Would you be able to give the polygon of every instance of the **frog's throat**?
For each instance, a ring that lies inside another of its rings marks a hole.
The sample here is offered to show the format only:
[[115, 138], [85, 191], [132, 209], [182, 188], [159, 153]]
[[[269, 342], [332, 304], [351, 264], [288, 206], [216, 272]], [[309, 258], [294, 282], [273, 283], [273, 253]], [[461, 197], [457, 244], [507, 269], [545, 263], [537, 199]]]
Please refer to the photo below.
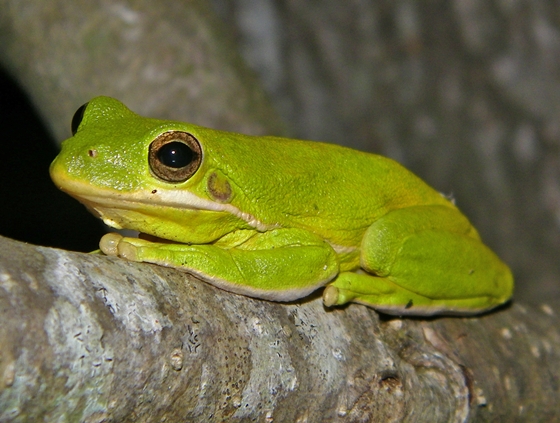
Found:
[[102, 218], [104, 209], [119, 210], [139, 210], [149, 206], [156, 206], [178, 209], [205, 210], [209, 211], [226, 212], [243, 220], [249, 225], [259, 231], [265, 231], [281, 227], [278, 223], [268, 224], [262, 222], [249, 213], [244, 212], [232, 205], [216, 202], [199, 197], [189, 191], [169, 189], [140, 190], [124, 192], [94, 187], [74, 181], [65, 181], [64, 186], [60, 186], [61, 189], [81, 202], [90, 210], [96, 210]]

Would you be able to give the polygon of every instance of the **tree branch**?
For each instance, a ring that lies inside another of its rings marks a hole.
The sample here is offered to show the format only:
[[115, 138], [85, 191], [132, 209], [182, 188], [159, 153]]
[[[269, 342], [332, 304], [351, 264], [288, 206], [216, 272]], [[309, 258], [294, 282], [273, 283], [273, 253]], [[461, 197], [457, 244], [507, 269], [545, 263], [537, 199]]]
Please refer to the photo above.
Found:
[[300, 303], [282, 304], [257, 300], [225, 292], [178, 271], [152, 265], [133, 263], [118, 259], [32, 246], [3, 238], [0, 242], [0, 321], [0, 421], [224, 421], [265, 421], [396, 421], [441, 422], [523, 418], [543, 421], [559, 412], [557, 380], [554, 375], [560, 365], [560, 337], [557, 317], [547, 308], [532, 311], [518, 305], [476, 318], [399, 319], [381, 317], [373, 310], [357, 305], [327, 311], [318, 297]]

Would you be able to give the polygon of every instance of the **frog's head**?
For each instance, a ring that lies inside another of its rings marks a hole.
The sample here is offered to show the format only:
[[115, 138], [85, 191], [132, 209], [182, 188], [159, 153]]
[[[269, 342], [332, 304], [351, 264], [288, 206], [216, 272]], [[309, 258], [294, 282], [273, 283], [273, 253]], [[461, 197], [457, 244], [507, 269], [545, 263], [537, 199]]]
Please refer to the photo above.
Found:
[[107, 97], [97, 97], [79, 108], [72, 121], [72, 137], [62, 143], [62, 150], [50, 166], [50, 176], [59, 188], [76, 198], [111, 227], [131, 229], [160, 238], [181, 242], [204, 243], [213, 241], [237, 229], [255, 228], [261, 230], [266, 226], [240, 208], [243, 196], [227, 176], [227, 169], [212, 157], [220, 160], [220, 146], [215, 141], [226, 133], [179, 122], [144, 118], [132, 112], [117, 100]]

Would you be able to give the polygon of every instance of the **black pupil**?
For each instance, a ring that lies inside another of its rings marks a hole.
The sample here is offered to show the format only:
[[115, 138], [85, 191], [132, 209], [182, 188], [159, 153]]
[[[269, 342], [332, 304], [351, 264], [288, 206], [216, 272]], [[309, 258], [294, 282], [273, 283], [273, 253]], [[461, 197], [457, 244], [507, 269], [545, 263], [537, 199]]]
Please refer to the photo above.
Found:
[[157, 153], [157, 156], [161, 163], [172, 168], [181, 168], [186, 166], [193, 161], [195, 154], [192, 149], [182, 142], [173, 141], [168, 143], [161, 147]]
[[81, 122], [82, 122], [83, 116], [88, 103], [84, 103], [81, 107], [78, 108], [73, 117], [71, 123], [71, 127], [72, 135], [75, 135]]

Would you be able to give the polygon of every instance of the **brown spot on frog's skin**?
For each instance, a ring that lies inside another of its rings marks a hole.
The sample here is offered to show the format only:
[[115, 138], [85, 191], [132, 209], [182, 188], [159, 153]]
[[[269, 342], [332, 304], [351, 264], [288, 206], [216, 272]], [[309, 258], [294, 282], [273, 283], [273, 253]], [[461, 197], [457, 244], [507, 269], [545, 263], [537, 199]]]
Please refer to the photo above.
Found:
[[225, 177], [214, 172], [209, 177], [207, 183], [207, 189], [210, 196], [216, 201], [223, 203], [228, 203], [231, 199], [232, 195], [232, 191], [231, 187], [229, 183]]

